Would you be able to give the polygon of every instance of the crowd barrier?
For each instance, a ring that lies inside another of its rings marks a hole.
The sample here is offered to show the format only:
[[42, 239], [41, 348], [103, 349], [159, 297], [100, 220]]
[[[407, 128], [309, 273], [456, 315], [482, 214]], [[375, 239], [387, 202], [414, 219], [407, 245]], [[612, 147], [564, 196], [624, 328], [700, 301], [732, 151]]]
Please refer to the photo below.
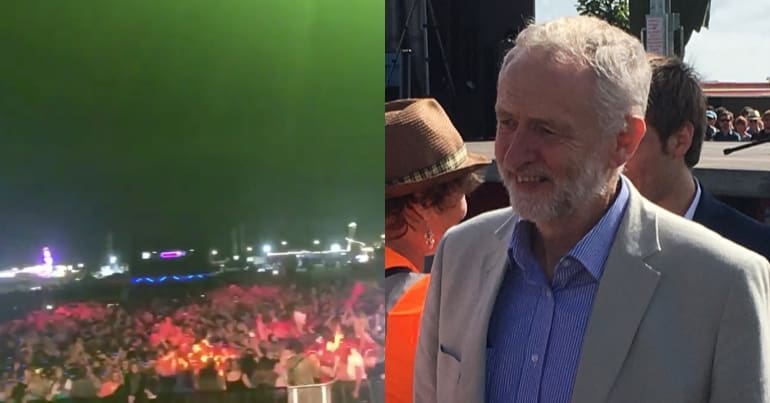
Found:
[[288, 403], [331, 403], [333, 400], [333, 389], [334, 381], [325, 383], [297, 386], [287, 386]]

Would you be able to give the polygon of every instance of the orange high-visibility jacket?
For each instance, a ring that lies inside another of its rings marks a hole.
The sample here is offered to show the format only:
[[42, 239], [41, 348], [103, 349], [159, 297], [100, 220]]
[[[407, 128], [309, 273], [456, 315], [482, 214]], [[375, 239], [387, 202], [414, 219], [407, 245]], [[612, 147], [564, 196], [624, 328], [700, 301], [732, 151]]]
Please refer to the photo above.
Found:
[[403, 275], [405, 281], [399, 281], [400, 286], [393, 288], [388, 296], [388, 301], [394, 301], [388, 311], [385, 347], [385, 403], [411, 403], [413, 399], [414, 358], [416, 351], [419, 328], [423, 307], [429, 284], [430, 276], [422, 273], [410, 262], [404, 257], [386, 246], [385, 251], [385, 270], [404, 269], [409, 269], [409, 273], [397, 273], [398, 277]]

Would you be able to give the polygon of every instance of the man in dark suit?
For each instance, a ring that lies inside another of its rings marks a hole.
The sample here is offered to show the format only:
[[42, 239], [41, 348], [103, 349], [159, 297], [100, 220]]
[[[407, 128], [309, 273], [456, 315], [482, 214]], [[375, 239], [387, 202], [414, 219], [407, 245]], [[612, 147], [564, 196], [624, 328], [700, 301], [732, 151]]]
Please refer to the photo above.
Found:
[[644, 196], [664, 208], [701, 224], [729, 239], [770, 259], [770, 226], [764, 225], [721, 202], [700, 185], [692, 173], [692, 168], [698, 163], [707, 125], [705, 117], [706, 103], [697, 75], [692, 68], [679, 59], [654, 57], [650, 60], [653, 72], [646, 114], [647, 132], [631, 161], [626, 165], [626, 174]]

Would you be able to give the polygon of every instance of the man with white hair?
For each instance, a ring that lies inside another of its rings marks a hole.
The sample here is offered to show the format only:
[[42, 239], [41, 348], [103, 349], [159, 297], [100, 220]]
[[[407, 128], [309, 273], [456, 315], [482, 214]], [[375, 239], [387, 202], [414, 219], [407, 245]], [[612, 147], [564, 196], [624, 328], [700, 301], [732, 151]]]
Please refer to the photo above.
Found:
[[645, 200], [621, 173], [645, 134], [645, 115], [651, 72], [644, 49], [637, 39], [593, 17], [571, 17], [531, 26], [522, 31], [502, 65], [498, 83], [495, 157], [512, 206], [476, 217], [448, 231], [437, 249], [422, 320], [415, 365], [415, 403], [520, 402], [769, 402], [770, 334], [768, 323], [770, 268], [766, 259]]

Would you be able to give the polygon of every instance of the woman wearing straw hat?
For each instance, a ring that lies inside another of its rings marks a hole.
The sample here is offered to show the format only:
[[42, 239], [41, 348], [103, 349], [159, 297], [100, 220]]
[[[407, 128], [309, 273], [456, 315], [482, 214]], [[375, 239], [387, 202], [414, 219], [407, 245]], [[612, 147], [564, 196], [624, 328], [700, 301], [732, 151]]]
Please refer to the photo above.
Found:
[[413, 362], [421, 312], [429, 280], [424, 265], [425, 257], [433, 254], [438, 242], [447, 230], [465, 217], [467, 210], [465, 195], [481, 183], [476, 172], [492, 163], [485, 157], [468, 152], [462, 138], [441, 106], [434, 99], [411, 99], [390, 102], [385, 104], [386, 170], [385, 282], [388, 313], [386, 344], [386, 363], [385, 390], [387, 403], [412, 402]]

